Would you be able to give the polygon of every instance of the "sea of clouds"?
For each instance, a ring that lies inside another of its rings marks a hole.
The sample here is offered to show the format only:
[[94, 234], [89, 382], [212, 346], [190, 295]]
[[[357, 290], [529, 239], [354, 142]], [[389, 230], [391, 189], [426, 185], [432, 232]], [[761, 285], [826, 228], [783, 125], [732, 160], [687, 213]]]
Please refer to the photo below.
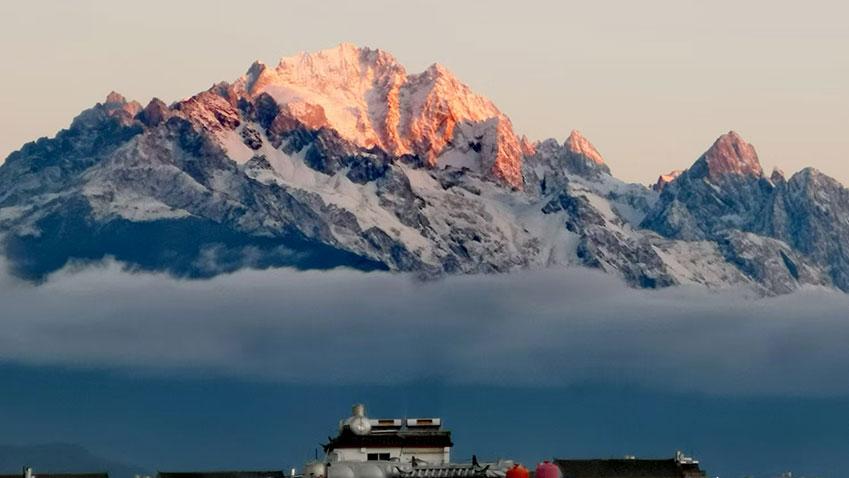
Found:
[[775, 298], [758, 298], [739, 292], [680, 287], [654, 291], [632, 289], [609, 275], [579, 268], [496, 275], [462, 276], [424, 282], [405, 275], [350, 271], [247, 270], [206, 280], [182, 280], [159, 274], [128, 272], [112, 261], [100, 265], [62, 270], [38, 285], [0, 274], [0, 361], [38, 365], [106, 369], [136, 373], [234, 376], [249, 379], [312, 383], [371, 382], [389, 384], [424, 378], [454, 383], [557, 386], [584, 383], [633, 384], [665, 390], [727, 395], [835, 396], [849, 394], [849, 296], [817, 288]]

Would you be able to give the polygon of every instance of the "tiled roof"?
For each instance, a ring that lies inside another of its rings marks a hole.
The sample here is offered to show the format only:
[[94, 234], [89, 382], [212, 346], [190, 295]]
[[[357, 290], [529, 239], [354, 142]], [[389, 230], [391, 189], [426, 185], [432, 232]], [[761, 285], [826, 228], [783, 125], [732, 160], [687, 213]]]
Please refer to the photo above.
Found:
[[489, 466], [484, 466], [453, 464], [448, 464], [444, 465], [430, 465], [411, 468], [413, 469], [397, 469], [400, 476], [407, 478], [483, 478], [487, 476]]
[[561, 471], [563, 478], [700, 478], [706, 476], [697, 463], [681, 463], [673, 459], [588, 459], [586, 460], [555, 460]]
[[[33, 471], [33, 478], [108, 478], [108, 473], [104, 472], [80, 473], [61, 473], [39, 472]], [[0, 474], [0, 478], [23, 478], [23, 473], [9, 474]]]
[[287, 475], [282, 471], [208, 471], [186, 472], [158, 472], [158, 478], [285, 478]]
[[450, 432], [443, 430], [434, 431], [430, 430], [402, 431], [370, 433], [365, 435], [357, 435], [345, 427], [336, 438], [331, 438], [327, 444], [323, 445], [325, 451], [342, 448], [394, 448], [398, 447], [411, 448], [441, 448], [453, 446]]

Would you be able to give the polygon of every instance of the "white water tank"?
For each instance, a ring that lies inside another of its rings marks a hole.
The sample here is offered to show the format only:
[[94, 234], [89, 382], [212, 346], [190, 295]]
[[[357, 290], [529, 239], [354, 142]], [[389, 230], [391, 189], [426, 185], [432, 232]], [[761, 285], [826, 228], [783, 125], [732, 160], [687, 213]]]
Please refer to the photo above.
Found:
[[355, 478], [355, 473], [351, 467], [343, 464], [336, 463], [329, 466], [326, 468], [327, 478]]
[[367, 435], [371, 430], [371, 425], [370, 421], [365, 414], [365, 407], [361, 404], [355, 404], [352, 408], [352, 416], [343, 422], [343, 426], [347, 426], [354, 434], [361, 435]]
[[357, 467], [356, 471], [355, 469], [356, 478], [386, 478], [386, 474], [383, 469], [372, 463], [366, 463]]
[[317, 461], [311, 461], [307, 463], [306, 462], [303, 473], [304, 478], [326, 478], [326, 468], [324, 463]]

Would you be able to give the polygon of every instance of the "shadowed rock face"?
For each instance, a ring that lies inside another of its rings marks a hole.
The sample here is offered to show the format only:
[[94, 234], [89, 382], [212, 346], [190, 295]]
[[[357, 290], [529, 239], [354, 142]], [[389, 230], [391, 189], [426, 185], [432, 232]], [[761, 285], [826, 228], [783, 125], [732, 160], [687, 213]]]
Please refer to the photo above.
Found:
[[183, 219], [165, 219], [140, 222], [118, 219], [100, 224], [90, 220], [90, 206], [81, 199], [65, 202], [61, 210], [38, 221], [41, 234], [36, 237], [14, 235], [6, 239], [5, 252], [12, 265], [12, 271], [20, 277], [37, 281], [73, 260], [82, 262], [102, 260], [109, 257], [145, 270], [165, 271], [179, 277], [204, 278], [245, 268], [293, 267], [299, 269], [326, 269], [338, 267], [349, 267], [366, 271], [388, 269], [384, 264], [327, 245], [304, 237], [296, 230], [282, 231], [275, 237], [254, 236], [208, 219], [190, 217]]
[[665, 180], [661, 192], [615, 179], [592, 143], [575, 130], [562, 144], [553, 139], [531, 144], [515, 136], [508, 118], [438, 65], [411, 76], [388, 53], [343, 45], [336, 49], [284, 59], [274, 70], [256, 62], [235, 84], [222, 83], [170, 106], [156, 99], [143, 108], [115, 93], [75, 118], [68, 130], [23, 146], [0, 167], [0, 226], [5, 254], [17, 274], [35, 281], [73, 261], [95, 261], [111, 255], [133, 267], [191, 277], [205, 277], [246, 267], [353, 268], [412, 272], [428, 278], [444, 274], [506, 272], [530, 268], [584, 266], [602, 269], [640, 288], [696, 283], [714, 287], [746, 287], [765, 294], [786, 293], [806, 285], [833, 285], [849, 291], [848, 193], [839, 183], [811, 169], [785, 180], [779, 173], [765, 179], [753, 147], [734, 132], [723, 135], [687, 171]]
[[795, 174], [785, 183], [778, 183], [759, 221], [755, 222], [754, 230], [761, 234], [780, 239], [818, 264], [822, 266], [837, 286], [844, 290], [849, 290], [849, 214], [849, 191], [837, 181], [812, 168], [807, 168]]

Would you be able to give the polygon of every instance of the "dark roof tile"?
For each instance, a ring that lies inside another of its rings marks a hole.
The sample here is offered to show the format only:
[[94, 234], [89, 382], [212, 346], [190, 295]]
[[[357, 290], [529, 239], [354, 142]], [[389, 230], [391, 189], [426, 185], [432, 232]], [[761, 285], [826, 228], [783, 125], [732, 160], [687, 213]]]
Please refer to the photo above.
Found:
[[439, 448], [452, 447], [451, 432], [444, 430], [425, 430], [370, 433], [365, 435], [358, 435], [345, 428], [337, 437], [331, 438], [329, 442], [323, 446], [326, 451], [342, 448], [377, 448], [400, 447]]
[[[104, 472], [78, 473], [57, 473], [33, 471], [33, 476], [36, 478], [108, 478], [108, 473]], [[13, 474], [0, 474], [0, 478], [23, 478], [23, 472]]]
[[285, 478], [287, 475], [282, 471], [208, 471], [186, 472], [158, 472], [158, 478]]
[[559, 467], [564, 478], [700, 478], [705, 476], [698, 464], [680, 463], [674, 459], [604, 459], [564, 460], [559, 459], [554, 461]]

